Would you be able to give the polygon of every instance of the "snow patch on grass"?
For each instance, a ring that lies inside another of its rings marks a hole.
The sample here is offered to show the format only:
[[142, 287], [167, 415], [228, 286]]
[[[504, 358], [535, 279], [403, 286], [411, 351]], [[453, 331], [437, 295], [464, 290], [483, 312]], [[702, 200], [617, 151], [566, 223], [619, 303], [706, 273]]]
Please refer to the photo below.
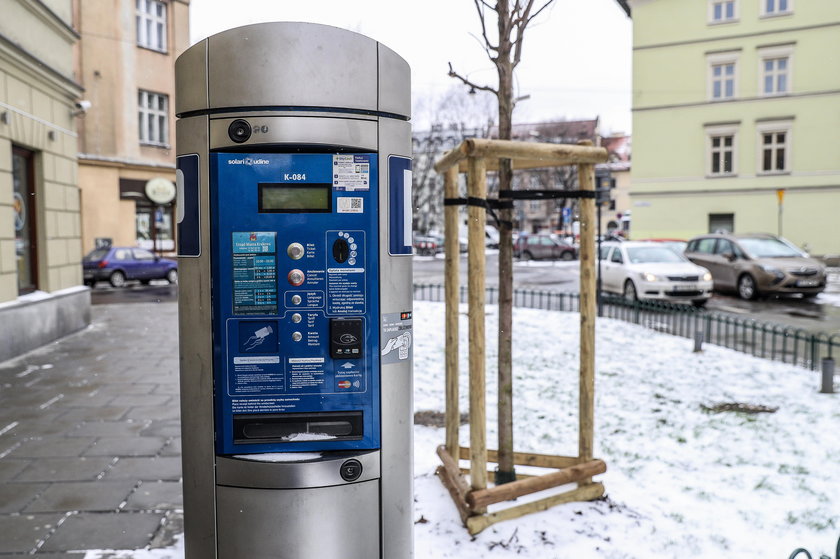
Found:
[[[840, 471], [839, 396], [818, 394], [819, 373], [707, 345], [702, 353], [692, 353], [693, 341], [665, 335], [618, 321], [598, 319], [596, 333], [596, 456], [605, 460], [609, 471], [596, 479], [606, 484], [607, 500], [571, 504], [496, 525], [474, 538], [467, 536], [444, 488], [433, 474], [438, 461], [433, 448], [444, 441], [443, 429], [415, 426], [416, 518], [429, 520], [416, 526], [417, 557], [570, 557], [785, 556], [802, 545], [818, 553], [832, 553], [840, 530], [840, 506], [835, 494]], [[515, 450], [564, 455], [577, 455], [578, 315], [517, 308], [514, 312], [514, 412]], [[442, 303], [415, 303], [416, 332], [415, 369], [415, 410], [442, 410], [444, 346]], [[488, 445], [496, 448], [496, 345], [492, 336], [488, 337]], [[461, 323], [461, 411], [467, 411], [467, 319], [463, 308]], [[712, 413], [707, 409], [731, 401], [778, 408], [776, 413]], [[488, 307], [488, 332], [496, 331], [496, 307]], [[468, 446], [469, 426], [461, 428], [462, 446]]]

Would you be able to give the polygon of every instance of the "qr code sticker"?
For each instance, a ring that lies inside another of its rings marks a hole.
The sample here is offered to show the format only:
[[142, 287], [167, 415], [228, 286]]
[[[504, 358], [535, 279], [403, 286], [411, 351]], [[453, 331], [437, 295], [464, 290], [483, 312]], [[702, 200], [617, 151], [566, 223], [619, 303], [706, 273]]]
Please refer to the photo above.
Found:
[[363, 198], [359, 197], [338, 197], [338, 213], [363, 213]]

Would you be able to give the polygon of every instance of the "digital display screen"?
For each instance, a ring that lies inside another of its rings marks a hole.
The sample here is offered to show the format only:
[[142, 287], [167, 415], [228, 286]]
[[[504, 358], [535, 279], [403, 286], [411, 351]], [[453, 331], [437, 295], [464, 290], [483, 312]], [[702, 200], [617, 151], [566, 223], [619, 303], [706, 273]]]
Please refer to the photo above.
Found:
[[317, 184], [259, 183], [259, 213], [327, 213], [332, 211], [332, 186], [328, 184]]

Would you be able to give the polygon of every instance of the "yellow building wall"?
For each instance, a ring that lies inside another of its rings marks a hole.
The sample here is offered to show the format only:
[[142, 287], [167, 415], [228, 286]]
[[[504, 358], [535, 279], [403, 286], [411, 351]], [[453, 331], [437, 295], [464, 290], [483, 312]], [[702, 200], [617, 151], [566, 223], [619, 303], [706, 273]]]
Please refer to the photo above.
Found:
[[81, 285], [81, 235], [75, 119], [72, 114], [76, 97], [81, 91], [69, 78], [72, 73], [72, 45], [76, 37], [69, 29], [70, 0], [51, 0], [48, 4], [65, 23], [59, 22], [39, 3], [11, 1], [3, 2], [3, 15], [0, 19], [0, 34], [19, 45], [21, 50], [9, 48], [0, 53], [0, 129], [0, 303], [18, 299], [17, 257], [15, 243], [12, 172], [12, 146], [26, 149], [34, 153], [34, 197], [36, 230], [37, 290], [52, 292]]
[[[80, 30], [82, 37], [77, 50], [77, 71], [86, 90], [85, 95], [92, 105], [82, 122], [80, 137], [80, 170], [84, 204], [83, 215], [84, 221], [83, 244], [86, 251], [92, 250], [96, 237], [111, 238], [116, 245], [136, 246], [135, 202], [131, 199], [120, 199], [120, 179], [147, 181], [156, 177], [175, 181], [175, 94], [174, 61], [189, 45], [189, 0], [173, 0], [167, 3], [167, 52], [160, 52], [138, 46], [135, 27], [136, 0], [85, 0], [79, 4]], [[141, 145], [138, 127], [138, 90], [142, 90], [169, 96], [168, 145]]]

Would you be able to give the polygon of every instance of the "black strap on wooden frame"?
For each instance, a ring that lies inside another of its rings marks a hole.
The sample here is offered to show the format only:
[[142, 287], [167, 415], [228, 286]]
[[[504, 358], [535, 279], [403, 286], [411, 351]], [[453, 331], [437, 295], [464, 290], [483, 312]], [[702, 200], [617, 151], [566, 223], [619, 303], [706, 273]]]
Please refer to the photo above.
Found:
[[596, 198], [596, 191], [584, 190], [501, 190], [499, 193], [499, 199], [518, 200], [537, 200], [560, 199], [592, 199]]

